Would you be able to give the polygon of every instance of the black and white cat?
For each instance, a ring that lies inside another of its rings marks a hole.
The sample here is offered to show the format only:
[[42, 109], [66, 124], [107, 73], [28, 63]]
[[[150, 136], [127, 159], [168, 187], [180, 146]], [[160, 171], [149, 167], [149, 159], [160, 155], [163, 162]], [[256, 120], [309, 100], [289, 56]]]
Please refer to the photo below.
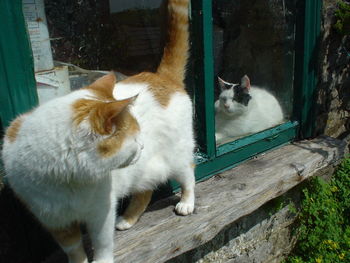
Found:
[[251, 85], [248, 76], [244, 75], [240, 84], [236, 84], [230, 83], [218, 78], [221, 91], [219, 98], [215, 103], [215, 109], [216, 113], [215, 117], [216, 125], [216, 144], [222, 144], [235, 138], [261, 131], [279, 124], [283, 122], [283, 114], [281, 106], [276, 98], [266, 90]]

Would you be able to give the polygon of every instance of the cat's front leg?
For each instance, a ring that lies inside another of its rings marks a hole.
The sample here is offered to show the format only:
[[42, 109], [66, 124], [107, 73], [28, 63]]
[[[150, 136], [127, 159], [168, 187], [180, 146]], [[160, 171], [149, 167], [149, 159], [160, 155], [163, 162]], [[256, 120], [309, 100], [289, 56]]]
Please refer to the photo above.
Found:
[[115, 210], [116, 208], [115, 202], [111, 201], [111, 203], [107, 205], [99, 204], [95, 204], [96, 208], [91, 210], [95, 211], [93, 215], [91, 212], [86, 220], [87, 229], [91, 239], [92, 245], [94, 249], [94, 263], [113, 263], [114, 235], [115, 216], [116, 216]]
[[149, 190], [150, 191], [146, 191], [133, 194], [129, 204], [126, 210], [123, 214], [122, 216], [118, 217], [116, 224], [116, 228], [119, 230], [126, 230], [132, 227], [138, 220], [142, 214], [146, 209], [151, 199], [153, 191]]
[[175, 210], [177, 214], [182, 215], [188, 215], [194, 212], [194, 207], [195, 198], [194, 189], [195, 185], [194, 168], [194, 164], [190, 164], [183, 169], [179, 169], [179, 171], [175, 178], [180, 184], [182, 189], [180, 202], [176, 205]]
[[74, 223], [67, 227], [58, 229], [48, 228], [49, 231], [64, 251], [68, 257], [69, 263], [88, 263], [87, 257], [83, 247], [81, 234], [80, 227], [78, 223]]

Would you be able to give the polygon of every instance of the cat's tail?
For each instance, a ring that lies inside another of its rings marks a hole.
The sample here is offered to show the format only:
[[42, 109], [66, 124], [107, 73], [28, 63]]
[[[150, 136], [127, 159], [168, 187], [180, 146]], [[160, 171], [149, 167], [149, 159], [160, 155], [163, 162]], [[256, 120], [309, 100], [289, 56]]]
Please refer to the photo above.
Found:
[[189, 23], [188, 16], [188, 6], [189, 0], [168, 0], [168, 40], [165, 46], [163, 56], [159, 66], [156, 72], [171, 78], [176, 81], [183, 82], [185, 76], [186, 66], [188, 58], [189, 43], [189, 36], [188, 27]]

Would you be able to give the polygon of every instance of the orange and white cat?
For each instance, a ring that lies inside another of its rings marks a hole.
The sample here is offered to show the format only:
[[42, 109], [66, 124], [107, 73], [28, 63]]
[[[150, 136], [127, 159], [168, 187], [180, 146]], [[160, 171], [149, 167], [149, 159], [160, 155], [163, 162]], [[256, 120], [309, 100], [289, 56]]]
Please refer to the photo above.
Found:
[[114, 74], [109, 74], [99, 79], [87, 87], [51, 101], [14, 120], [6, 132], [2, 153], [7, 178], [10, 186], [19, 198], [45, 227], [49, 230], [68, 256], [70, 262], [88, 262], [82, 245], [79, 223], [85, 223], [94, 248], [94, 262], [113, 263], [113, 238], [116, 214], [116, 206], [118, 199], [131, 193], [133, 197], [131, 203], [123, 217], [119, 218], [117, 227], [124, 230], [134, 224], [147, 206], [153, 189], [170, 178], [177, 180], [182, 185], [182, 194], [180, 202], [175, 207], [177, 213], [184, 215], [192, 213], [194, 208], [194, 181], [193, 160], [194, 138], [192, 123], [192, 103], [184, 87], [184, 77], [188, 54], [188, 0], [168, 0], [169, 38], [160, 65], [155, 73], [142, 73], [117, 83]]

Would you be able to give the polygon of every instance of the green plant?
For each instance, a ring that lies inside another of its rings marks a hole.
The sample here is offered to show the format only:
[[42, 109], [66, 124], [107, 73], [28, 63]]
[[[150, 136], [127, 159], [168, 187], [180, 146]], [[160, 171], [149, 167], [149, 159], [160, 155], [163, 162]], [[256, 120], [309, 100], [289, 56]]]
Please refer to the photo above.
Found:
[[331, 181], [328, 183], [317, 177], [312, 179], [307, 187], [303, 190], [304, 198], [301, 205], [301, 209], [298, 213], [297, 218], [297, 225], [295, 233], [297, 237], [297, 243], [291, 255], [286, 261], [288, 263], [319, 263], [323, 262], [327, 263], [350, 262], [350, 158], [346, 158], [337, 169]]
[[335, 16], [337, 20], [334, 26], [337, 32], [343, 35], [349, 35], [350, 33], [350, 5], [348, 2], [342, 1], [338, 1], [338, 8], [335, 12]]
[[288, 198], [288, 200], [282, 195], [270, 201], [269, 206], [269, 216], [271, 216], [276, 213], [278, 212], [285, 207], [287, 203], [291, 203], [291, 202]]

